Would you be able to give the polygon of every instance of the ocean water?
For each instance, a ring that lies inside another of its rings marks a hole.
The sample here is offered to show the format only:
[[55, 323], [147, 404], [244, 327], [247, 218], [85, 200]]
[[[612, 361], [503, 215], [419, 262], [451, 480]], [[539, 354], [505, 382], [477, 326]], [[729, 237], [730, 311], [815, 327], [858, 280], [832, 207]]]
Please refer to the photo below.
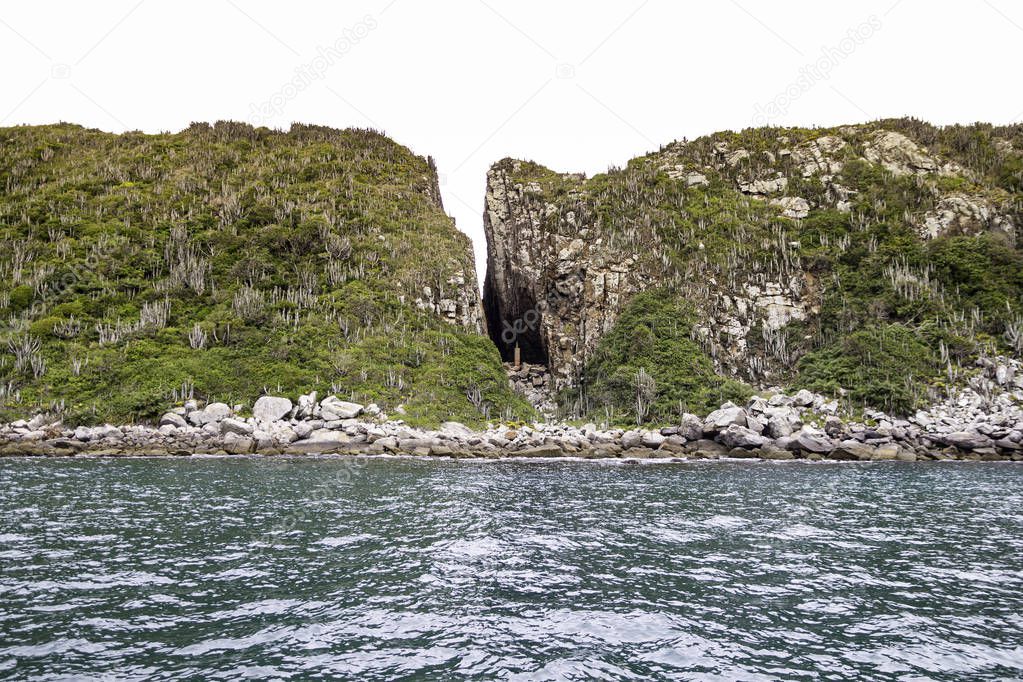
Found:
[[186, 458], [180, 459], [0, 460], [0, 679], [168, 680], [173, 679], [484, 679], [909, 680], [1011, 679], [1023, 677], [1023, 466], [997, 463], [704, 463], [630, 465], [594, 462], [498, 462], [323, 458]]

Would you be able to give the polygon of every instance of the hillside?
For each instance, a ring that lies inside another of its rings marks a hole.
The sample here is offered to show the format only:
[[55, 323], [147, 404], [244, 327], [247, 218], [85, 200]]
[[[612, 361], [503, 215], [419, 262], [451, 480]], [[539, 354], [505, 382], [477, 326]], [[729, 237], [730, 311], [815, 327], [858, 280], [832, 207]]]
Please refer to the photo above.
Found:
[[670, 421], [686, 410], [707, 412], [726, 399], [743, 399], [754, 388], [805, 388], [840, 397], [848, 410], [872, 406], [902, 415], [971, 381], [981, 357], [1002, 354], [1018, 357], [1023, 349], [1023, 125], [999, 128], [982, 124], [941, 128], [905, 118], [829, 129], [754, 129], [677, 142], [596, 177], [558, 173], [531, 162], [504, 159], [488, 173], [485, 224], [490, 254], [483, 298], [491, 334], [507, 360], [517, 342], [525, 359], [548, 366], [565, 415]]
[[0, 129], [0, 297], [6, 354], [0, 364], [0, 416], [13, 419], [43, 409], [72, 423], [123, 422], [152, 419], [185, 396], [249, 405], [264, 392], [333, 394], [405, 412], [410, 422], [481, 421], [486, 415], [527, 414], [529, 408], [509, 390], [497, 354], [483, 332], [471, 244], [443, 211], [434, 165], [376, 132], [295, 125], [286, 133], [221, 121], [215, 125], [195, 124], [178, 134], [109, 134], [68, 124]]

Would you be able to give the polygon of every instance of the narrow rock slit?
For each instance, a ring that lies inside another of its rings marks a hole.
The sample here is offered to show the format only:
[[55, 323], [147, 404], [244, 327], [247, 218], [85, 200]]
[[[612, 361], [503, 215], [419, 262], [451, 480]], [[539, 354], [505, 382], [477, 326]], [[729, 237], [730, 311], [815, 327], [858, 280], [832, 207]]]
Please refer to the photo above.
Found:
[[518, 289], [510, 300], [502, 301], [495, 295], [488, 276], [485, 283], [483, 300], [489, 335], [499, 349], [503, 362], [515, 362], [515, 346], [518, 345], [520, 358], [523, 363], [548, 365], [548, 355], [541, 332], [542, 316], [531, 294], [523, 289]]

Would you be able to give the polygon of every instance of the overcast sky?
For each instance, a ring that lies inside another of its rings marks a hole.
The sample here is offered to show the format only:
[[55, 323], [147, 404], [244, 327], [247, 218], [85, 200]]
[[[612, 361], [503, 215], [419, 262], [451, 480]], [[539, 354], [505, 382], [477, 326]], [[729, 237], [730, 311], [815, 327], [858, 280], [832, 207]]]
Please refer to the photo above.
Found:
[[193, 121], [240, 120], [287, 129], [291, 122], [378, 128], [417, 153], [437, 158], [447, 210], [474, 240], [481, 281], [485, 258], [481, 218], [486, 168], [505, 156], [531, 159], [560, 171], [600, 172], [675, 139], [763, 124], [828, 125], [910, 114], [940, 124], [981, 120], [1005, 124], [1023, 118], [1019, 68], [1023, 60], [1023, 6], [1009, 0], [819, 2], [621, 0], [617, 3], [500, 0], [315, 2], [109, 0], [101, 3], [31, 1], [0, 4], [0, 125], [68, 121], [106, 130], [178, 131]]

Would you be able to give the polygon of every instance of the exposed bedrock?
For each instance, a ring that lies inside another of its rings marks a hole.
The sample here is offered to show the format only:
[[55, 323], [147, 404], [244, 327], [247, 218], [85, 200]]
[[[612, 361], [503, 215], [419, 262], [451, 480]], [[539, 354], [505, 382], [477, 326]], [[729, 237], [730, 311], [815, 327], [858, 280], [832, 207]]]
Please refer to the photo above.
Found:
[[635, 269], [636, 255], [609, 247], [573, 212], [564, 213], [546, 201], [539, 187], [513, 180], [519, 161], [505, 160], [488, 171], [484, 224], [488, 250], [488, 265], [483, 300], [489, 333], [506, 361], [513, 361], [516, 344], [523, 362], [549, 365], [554, 389], [571, 385], [600, 338], [614, 323], [624, 302], [643, 288], [649, 278]]

